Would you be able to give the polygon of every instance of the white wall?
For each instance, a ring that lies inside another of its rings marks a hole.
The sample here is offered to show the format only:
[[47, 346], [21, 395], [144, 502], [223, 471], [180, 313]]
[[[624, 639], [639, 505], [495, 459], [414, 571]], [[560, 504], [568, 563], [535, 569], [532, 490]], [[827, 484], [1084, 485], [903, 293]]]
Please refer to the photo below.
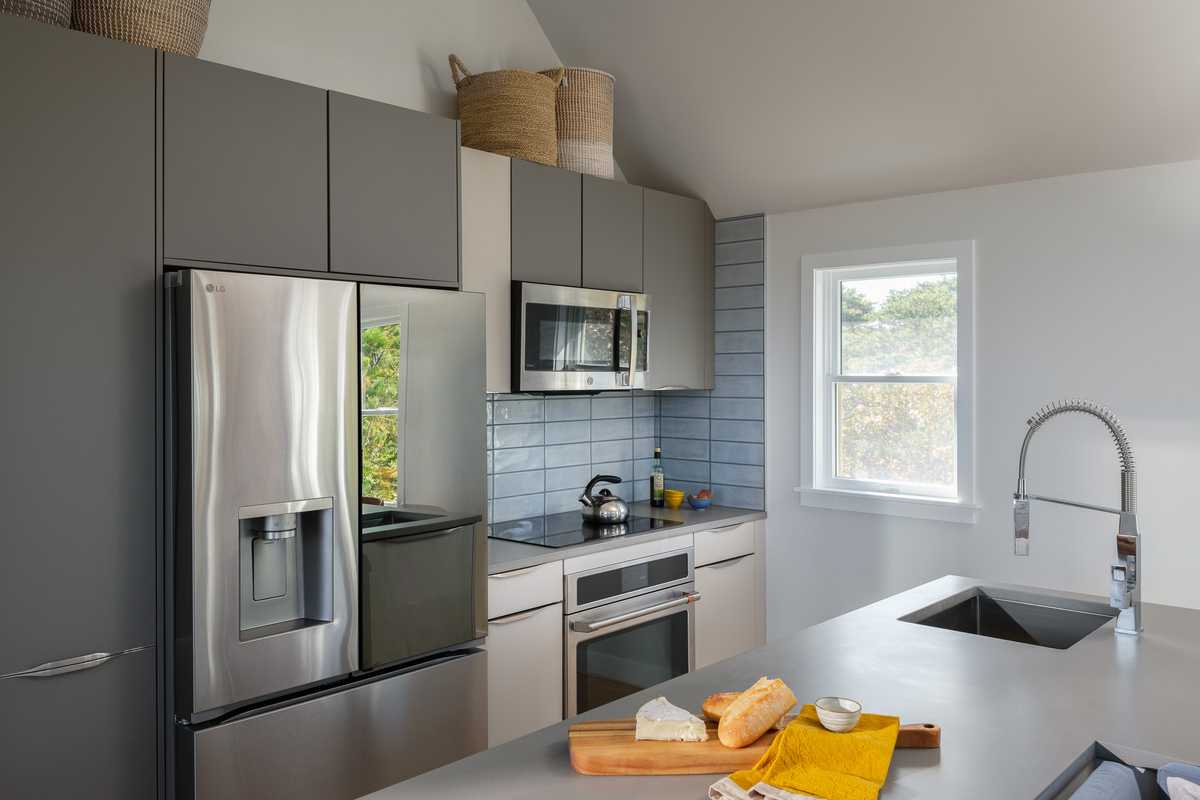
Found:
[[213, 0], [207, 33], [200, 58], [444, 116], [457, 117], [454, 87], [447, 62], [448, 53], [457, 53], [474, 73], [506, 67], [539, 70], [559, 65], [559, 58], [524, 0], [272, 0]]
[[[1115, 520], [1104, 515], [1034, 503], [1030, 558], [1012, 556], [1011, 505], [1019, 446], [1028, 415], [1047, 401], [1079, 395], [1111, 406], [1127, 426], [1137, 457], [1144, 552], [1143, 600], [1200, 608], [1200, 522], [1191, 501], [1200, 495], [1200, 226], [1200, 165], [1198, 161], [1034, 181], [768, 216], [766, 408], [768, 432], [769, 635], [774, 637], [950, 571], [998, 581], [1104, 594], [1114, 549]], [[962, 239], [977, 240], [977, 489], [983, 509], [976, 525], [957, 525], [803, 508], [792, 489], [800, 483], [799, 412], [800, 328], [809, 315], [800, 298], [801, 254]], [[1110, 505], [1119, 504], [1117, 455], [1102, 424], [1090, 418], [1058, 417], [1037, 433], [1031, 447], [1028, 475], [1030, 491]]]

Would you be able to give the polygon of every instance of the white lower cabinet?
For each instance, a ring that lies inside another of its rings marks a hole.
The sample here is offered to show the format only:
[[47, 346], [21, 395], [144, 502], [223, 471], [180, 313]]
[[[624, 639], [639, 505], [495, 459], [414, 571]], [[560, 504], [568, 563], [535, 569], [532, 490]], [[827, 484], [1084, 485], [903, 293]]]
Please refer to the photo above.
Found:
[[488, 653], [488, 747], [496, 746], [562, 720], [563, 684], [563, 606], [560, 602], [490, 620], [486, 645]]
[[757, 597], [760, 591], [754, 553], [697, 568], [695, 572], [695, 588], [702, 596], [695, 609], [695, 665], [698, 669], [758, 646]]

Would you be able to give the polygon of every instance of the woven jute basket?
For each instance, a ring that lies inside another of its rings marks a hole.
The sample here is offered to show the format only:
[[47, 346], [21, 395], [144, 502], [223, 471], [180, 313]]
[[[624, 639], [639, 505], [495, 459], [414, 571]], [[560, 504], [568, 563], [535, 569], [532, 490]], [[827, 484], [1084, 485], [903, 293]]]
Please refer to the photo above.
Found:
[[542, 74], [521, 70], [501, 70], [476, 74], [470, 73], [458, 57], [452, 54], [448, 58], [457, 91], [462, 145], [547, 165], [556, 165], [558, 158], [555, 114], [556, 92], [563, 70], [549, 70]]
[[170, 52], [194, 57], [198, 54], [207, 28], [210, 0], [74, 0], [72, 27], [78, 30]]
[[0, 0], [0, 13], [22, 16], [40, 22], [65, 27], [69, 26], [71, 19], [71, 0]]
[[[565, 69], [565, 73], [557, 91], [556, 110], [558, 145], [558, 167], [610, 179], [614, 177], [613, 142], [613, 121], [614, 77], [608, 73], [594, 69], [570, 67]], [[542, 74], [550, 75], [552, 71], [547, 71]]]

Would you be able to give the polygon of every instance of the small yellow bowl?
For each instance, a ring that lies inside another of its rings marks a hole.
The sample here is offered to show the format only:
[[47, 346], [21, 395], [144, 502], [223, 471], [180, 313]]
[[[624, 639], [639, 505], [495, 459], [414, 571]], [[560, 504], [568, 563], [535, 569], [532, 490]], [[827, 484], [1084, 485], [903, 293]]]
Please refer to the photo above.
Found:
[[684, 492], [679, 490], [667, 489], [664, 492], [664, 499], [666, 507], [673, 509], [678, 509], [682, 503], [684, 498]]

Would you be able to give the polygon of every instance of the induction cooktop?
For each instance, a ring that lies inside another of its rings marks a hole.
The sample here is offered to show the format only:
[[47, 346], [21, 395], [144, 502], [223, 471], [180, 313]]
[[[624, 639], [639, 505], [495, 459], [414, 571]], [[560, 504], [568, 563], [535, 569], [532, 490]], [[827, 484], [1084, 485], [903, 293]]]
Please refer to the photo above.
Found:
[[601, 525], [584, 520], [578, 511], [495, 523], [489, 525], [489, 537], [550, 548], [561, 548], [611, 538], [636, 535], [681, 525], [683, 522], [630, 515], [625, 523], [614, 525]]

